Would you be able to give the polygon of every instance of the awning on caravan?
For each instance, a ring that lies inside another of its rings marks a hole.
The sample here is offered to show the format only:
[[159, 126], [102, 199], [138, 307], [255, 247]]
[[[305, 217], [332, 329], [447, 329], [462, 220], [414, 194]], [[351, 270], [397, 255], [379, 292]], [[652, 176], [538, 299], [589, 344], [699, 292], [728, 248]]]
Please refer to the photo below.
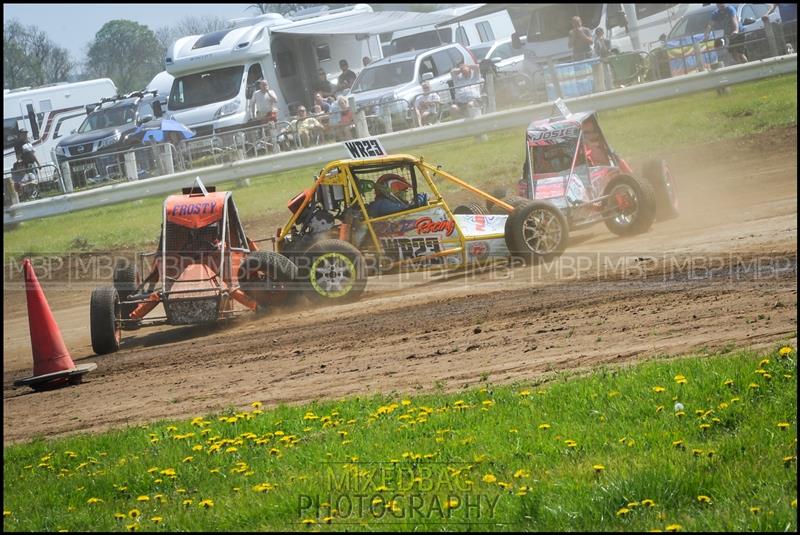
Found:
[[383, 11], [375, 12], [359, 13], [339, 18], [320, 21], [309, 20], [296, 22], [285, 26], [270, 29], [271, 33], [276, 33], [300, 35], [338, 35], [355, 34], [374, 35], [387, 32], [391, 32], [424, 26], [432, 26], [445, 23], [455, 18], [452, 13], [427, 13], [411, 12]]

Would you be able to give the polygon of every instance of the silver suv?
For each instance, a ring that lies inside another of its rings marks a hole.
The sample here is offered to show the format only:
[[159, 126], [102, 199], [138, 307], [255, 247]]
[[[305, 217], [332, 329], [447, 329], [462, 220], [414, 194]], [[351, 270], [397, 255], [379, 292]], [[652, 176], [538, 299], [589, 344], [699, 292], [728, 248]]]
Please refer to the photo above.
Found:
[[437, 92], [443, 105], [451, 101], [450, 89], [451, 71], [461, 63], [476, 64], [474, 56], [462, 45], [454, 43], [424, 50], [403, 52], [371, 63], [361, 70], [350, 91], [350, 95], [354, 97], [357, 109], [367, 108], [368, 114], [376, 107], [388, 107], [392, 115], [393, 122], [398, 119], [404, 120], [409, 110], [413, 108], [416, 97], [422, 93], [421, 83], [425, 80], [429, 82], [432, 92]]

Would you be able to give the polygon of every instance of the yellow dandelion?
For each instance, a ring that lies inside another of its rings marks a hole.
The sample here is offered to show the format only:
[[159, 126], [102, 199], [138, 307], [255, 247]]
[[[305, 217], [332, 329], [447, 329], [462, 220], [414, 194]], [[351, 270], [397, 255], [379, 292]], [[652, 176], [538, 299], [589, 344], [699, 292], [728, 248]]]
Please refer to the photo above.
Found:
[[185, 507], [192, 505], [193, 501], [192, 499], [185, 499], [182, 501], [182, 505]]
[[122, 520], [126, 518], [126, 515], [123, 513], [117, 512], [113, 515], [116, 520]]
[[783, 430], [785, 430], [789, 428], [790, 424], [787, 422], [779, 422], [777, 425], [777, 427]]
[[699, 495], [698, 494], [697, 499], [700, 503], [706, 504], [710, 504], [711, 503], [711, 499], [709, 496], [703, 495]]
[[656, 413], [659, 413], [663, 411], [664, 410], [664, 406], [662, 405], [660, 405], [656, 407]]
[[157, 494], [154, 496], [154, 500], [158, 501], [160, 503], [164, 503], [166, 500], [165, 496], [161, 494]]
[[138, 518], [141, 514], [141, 512], [137, 509], [133, 509], [128, 512], [128, 517], [129, 517], [133, 519]]
[[153, 523], [158, 524], [162, 522], [163, 520], [163, 518], [159, 516], [153, 516], [155, 517], [151, 517], [150, 519]]
[[677, 411], [676, 413], [675, 411], [675, 416], [681, 418], [679, 417], [683, 417], [687, 414], [683, 411]]
[[682, 526], [679, 524], [671, 524], [667, 526], [666, 525], [665, 530], [668, 532], [677, 532], [682, 530]]
[[139, 525], [135, 523], [134, 524], [130, 524], [126, 525], [126, 529], [129, 531], [135, 531], [139, 530]]
[[792, 353], [793, 349], [791, 347], [785, 346], [780, 349], [778, 353], [780, 357], [784, 358], [788, 356]]
[[731, 379], [726, 379], [723, 384], [724, 386], [728, 386], [729, 387], [734, 385], [734, 381]]
[[142, 502], [146, 502], [150, 500], [149, 496], [145, 495], [141, 495], [136, 498], [137, 501]]
[[632, 509], [639, 506], [640, 505], [639, 502], [635, 501], [627, 503], [627, 507]]
[[703, 450], [701, 449], [693, 449], [692, 452], [693, 456], [697, 457], [703, 454]]
[[204, 499], [200, 501], [198, 505], [203, 508], [207, 509], [211, 508], [215, 505], [214, 504], [213, 500], [209, 499]]
[[530, 472], [524, 469], [520, 469], [514, 472], [513, 477], [515, 478], [525, 478], [530, 477]]
[[787, 465], [791, 464], [792, 462], [796, 460], [796, 456], [787, 456], [783, 458], [783, 461], [786, 466]]
[[566, 440], [565, 441], [565, 445], [569, 448], [573, 448], [577, 447], [577, 442], [573, 440], [569, 439], [568, 439]]
[[797, 508], [797, 500], [795, 497], [790, 503], [791, 507], [793, 508]]
[[412, 404], [411, 400], [407, 399], [405, 399], [401, 401], [401, 405], [404, 406], [408, 406]]
[[594, 467], [593, 468], [596, 473], [599, 473], [605, 470], [605, 469], [604, 465], [600, 464], [596, 464], [592, 466]]
[[660, 386], [655, 386], [651, 388], [654, 393], [661, 393], [665, 391], [666, 390], [664, 387]]
[[332, 516], [325, 516], [327, 517], [323, 517], [322, 520], [324, 523], [329, 524], [332, 522], [333, 518]]
[[551, 428], [551, 425], [547, 423], [542, 423], [544, 424], [540, 424], [538, 427], [539, 430], [547, 430]]
[[650, 499], [644, 499], [641, 501], [641, 505], [644, 507], [654, 507], [656, 504], [654, 500]]
[[761, 508], [757, 506], [753, 506], [749, 508], [750, 512], [754, 514], [758, 514], [761, 512]]
[[4, 510], [4, 514], [3, 512], [4, 518], [9, 517], [12, 515], [12, 512], [7, 510]]
[[674, 381], [678, 384], [685, 384], [688, 382], [686, 378], [686, 377], [681, 374], [679, 374], [674, 377]]
[[262, 402], [258, 401], [255, 401], [251, 403], [251, 406], [256, 409], [258, 409], [262, 407]]
[[92, 497], [87, 500], [87, 504], [93, 505], [92, 504], [102, 503], [104, 501], [100, 498]]
[[305, 519], [304, 519], [300, 522], [304, 525], [307, 525], [316, 524], [316, 520], [309, 518]]
[[685, 449], [684, 443], [683, 440], [677, 440], [672, 442], [672, 446], [679, 449]]
[[616, 513], [616, 516], [621, 517], [627, 515], [629, 512], [630, 514], [630, 509], [623, 507], [624, 508], [620, 508]]
[[483, 482], [488, 483], [493, 483], [497, 481], [497, 477], [492, 474], [486, 474], [482, 479]]
[[755, 383], [750, 383], [748, 386], [748, 388], [753, 389], [758, 389], [759, 387], [759, 385]]
[[710, 428], [711, 426], [710, 424], [704, 423], [705, 424], [700, 424], [699, 427], [700, 430], [706, 430]]

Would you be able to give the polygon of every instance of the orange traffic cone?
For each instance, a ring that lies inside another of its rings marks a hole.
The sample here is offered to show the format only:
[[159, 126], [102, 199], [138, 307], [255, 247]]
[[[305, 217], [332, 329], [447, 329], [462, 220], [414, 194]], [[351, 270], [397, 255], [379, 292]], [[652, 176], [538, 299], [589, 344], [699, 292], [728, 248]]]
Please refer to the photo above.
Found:
[[92, 363], [82, 364], [76, 367], [67, 349], [29, 259], [24, 259], [23, 266], [25, 277], [28, 314], [34, 364], [33, 369], [34, 376], [15, 381], [14, 386], [27, 385], [36, 390], [81, 383], [83, 374], [96, 369], [96, 364]]

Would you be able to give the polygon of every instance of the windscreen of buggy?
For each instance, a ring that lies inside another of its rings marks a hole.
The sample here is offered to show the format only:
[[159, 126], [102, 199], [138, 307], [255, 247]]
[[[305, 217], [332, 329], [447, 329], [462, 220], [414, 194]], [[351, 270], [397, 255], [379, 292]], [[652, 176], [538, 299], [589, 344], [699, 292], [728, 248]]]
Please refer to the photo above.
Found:
[[244, 65], [240, 65], [196, 73], [176, 78], [173, 83], [169, 98], [168, 109], [173, 110], [180, 110], [232, 99], [238, 95], [242, 86], [244, 71]]
[[412, 81], [414, 76], [414, 61], [413, 60], [385, 64], [363, 69], [360, 74], [353, 87], [352, 92], [356, 93], [396, 86]]
[[[563, 143], [550, 145], [539, 145], [530, 147], [533, 164], [533, 174], [539, 174], [560, 173], [569, 172], [572, 167], [572, 163], [577, 147], [577, 139]], [[575, 164], [576, 167], [585, 164], [584, 151], [580, 151]]]

